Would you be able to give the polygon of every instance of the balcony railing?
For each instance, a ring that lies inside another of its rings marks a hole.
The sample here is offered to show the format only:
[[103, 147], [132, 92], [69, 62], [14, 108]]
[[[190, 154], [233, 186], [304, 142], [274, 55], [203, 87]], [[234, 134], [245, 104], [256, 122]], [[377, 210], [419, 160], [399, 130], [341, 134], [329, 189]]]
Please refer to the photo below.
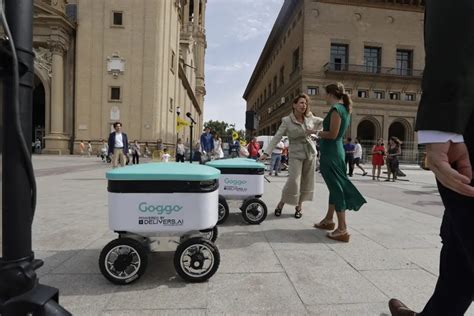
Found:
[[332, 73], [336, 72], [347, 73], [361, 74], [368, 75], [384, 75], [406, 77], [421, 78], [423, 74], [423, 70], [412, 69], [408, 68], [402, 68], [382, 67], [367, 65], [344, 64], [340, 63], [328, 63], [324, 65], [324, 69], [325, 73], [331, 72]]

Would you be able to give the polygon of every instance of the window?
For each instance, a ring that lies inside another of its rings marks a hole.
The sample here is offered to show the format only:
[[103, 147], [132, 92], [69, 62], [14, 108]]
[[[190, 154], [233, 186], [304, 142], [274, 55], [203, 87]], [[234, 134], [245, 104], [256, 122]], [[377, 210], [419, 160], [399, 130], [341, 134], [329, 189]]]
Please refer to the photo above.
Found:
[[314, 86], [312, 87], [308, 86], [307, 94], [311, 96], [316, 95], [320, 94], [319, 93], [319, 87], [314, 87]]
[[340, 44], [331, 44], [330, 61], [332, 70], [341, 71], [347, 71], [348, 57], [348, 45]]
[[405, 97], [405, 101], [416, 101], [416, 94], [414, 93], [406, 93]]
[[381, 59], [381, 49], [377, 47], [365, 47], [364, 50], [364, 64], [366, 68], [365, 71], [371, 73], [380, 73]]
[[297, 48], [293, 53], [293, 71], [297, 71], [299, 69], [300, 61], [300, 55], [299, 48]]
[[171, 56], [171, 64], [170, 69], [174, 74], [175, 68], [176, 56], [174, 51], [172, 49]]
[[121, 101], [121, 88], [119, 87], [110, 87], [110, 93], [109, 100], [112, 101]]
[[400, 100], [400, 92], [390, 92], [390, 100]]
[[280, 86], [283, 86], [284, 82], [284, 67], [283, 65], [280, 69]]
[[378, 99], [385, 99], [385, 91], [374, 91], [375, 98]]
[[412, 74], [413, 62], [413, 51], [407, 50], [397, 50], [397, 73], [398, 75], [407, 76], [411, 76]]
[[361, 98], [367, 98], [369, 97], [369, 93], [368, 90], [358, 90], [358, 97]]
[[174, 101], [173, 98], [170, 98], [169, 108], [169, 112], [173, 112], [174, 105]]
[[119, 11], [113, 11], [112, 14], [112, 25], [115, 26], [123, 26], [123, 12]]

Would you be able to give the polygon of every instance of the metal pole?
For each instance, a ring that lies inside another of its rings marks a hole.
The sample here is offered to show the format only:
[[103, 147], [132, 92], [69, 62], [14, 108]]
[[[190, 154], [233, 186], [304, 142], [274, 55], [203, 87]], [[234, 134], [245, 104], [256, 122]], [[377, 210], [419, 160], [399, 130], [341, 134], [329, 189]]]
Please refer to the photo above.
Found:
[[192, 163], [193, 153], [193, 122], [191, 122], [190, 129], [190, 163]]
[[[17, 83], [15, 71], [19, 68], [9, 67], [4, 82], [4, 103], [3, 124], [4, 128], [3, 139], [4, 149], [2, 163], [3, 176], [2, 195], [2, 234], [3, 256], [0, 260], [0, 314], [5, 316], [30, 314], [39, 315], [72, 315], [57, 304], [59, 297], [57, 289], [39, 284], [35, 270], [43, 265], [42, 260], [35, 260], [32, 250], [31, 229], [33, 218], [33, 201], [32, 196], [34, 184], [31, 167], [32, 101], [32, 95], [34, 74], [33, 65], [34, 55], [32, 50], [33, 34], [33, 0], [6, 0], [5, 5], [6, 18], [11, 32], [10, 43], [15, 43], [15, 50], [18, 60], [2, 58], [1, 63], [13, 65], [17, 64], [22, 66], [22, 71], [17, 71], [20, 75]], [[18, 125], [18, 120], [28, 149], [24, 149], [22, 140], [17, 129]], [[17, 113], [16, 104], [20, 105]]]

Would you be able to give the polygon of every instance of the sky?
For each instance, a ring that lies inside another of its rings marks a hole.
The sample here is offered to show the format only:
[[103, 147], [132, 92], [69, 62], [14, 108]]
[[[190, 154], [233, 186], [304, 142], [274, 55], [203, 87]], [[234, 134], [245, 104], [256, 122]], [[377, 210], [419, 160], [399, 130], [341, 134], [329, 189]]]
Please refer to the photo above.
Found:
[[285, 0], [208, 0], [206, 12], [206, 31], [207, 41], [206, 62], [205, 69], [207, 94], [205, 98], [204, 115], [204, 121], [215, 120], [224, 121], [230, 124], [235, 124], [237, 129], [244, 129], [246, 105], [243, 95], [252, 73], [284, 1]]

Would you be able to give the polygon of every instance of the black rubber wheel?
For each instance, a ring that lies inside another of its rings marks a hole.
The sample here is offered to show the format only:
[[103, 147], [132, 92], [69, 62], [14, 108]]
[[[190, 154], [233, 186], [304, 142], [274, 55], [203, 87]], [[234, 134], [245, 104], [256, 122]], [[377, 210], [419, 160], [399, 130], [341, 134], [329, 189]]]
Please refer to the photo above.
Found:
[[218, 210], [218, 220], [217, 224], [221, 224], [225, 222], [227, 219], [229, 215], [229, 207], [227, 202], [225, 198], [219, 195]]
[[217, 226], [214, 226], [213, 228], [205, 230], [203, 230], [199, 231], [203, 234], [202, 237], [206, 239], [212, 241], [210, 242], [214, 242], [217, 240], [218, 236], [218, 230]]
[[207, 280], [215, 274], [220, 264], [220, 255], [218, 249], [213, 243], [206, 239], [201, 237], [195, 237], [186, 240], [178, 246], [174, 256], [174, 264], [176, 272], [187, 282], [203, 282]]
[[103, 249], [100, 254], [99, 261], [100, 270], [104, 277], [114, 284], [121, 285], [126, 285], [136, 281], [142, 276], [146, 269], [147, 265], [147, 252], [144, 246], [139, 242], [131, 238], [118, 238], [108, 243]]
[[244, 201], [243, 205], [241, 207], [243, 219], [250, 224], [255, 225], [259, 224], [265, 220], [267, 216], [267, 207], [265, 203], [261, 200], [256, 198], [252, 198]]

